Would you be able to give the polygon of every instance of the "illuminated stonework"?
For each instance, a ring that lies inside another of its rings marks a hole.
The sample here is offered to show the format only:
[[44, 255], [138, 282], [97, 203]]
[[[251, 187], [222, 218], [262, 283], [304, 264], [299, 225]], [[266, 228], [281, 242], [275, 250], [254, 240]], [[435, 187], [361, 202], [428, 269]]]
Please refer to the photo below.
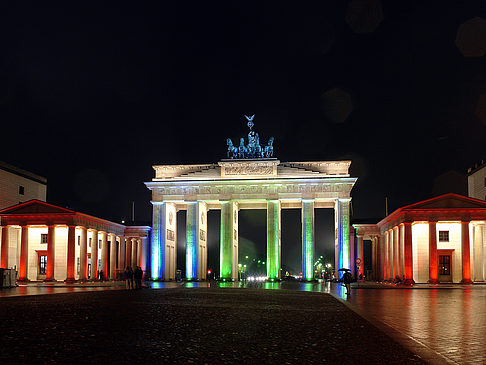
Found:
[[[281, 209], [297, 208], [302, 210], [302, 226], [303, 280], [312, 280], [314, 276], [313, 267], [315, 238], [314, 233], [314, 208], [333, 208], [336, 216], [336, 246], [338, 251], [335, 268], [350, 266], [349, 231], [349, 212], [350, 192], [357, 179], [349, 176], [350, 161], [282, 162], [276, 159], [223, 160], [216, 164], [180, 165], [154, 165], [155, 177], [145, 185], [152, 191], [152, 203], [154, 207], [153, 221], [152, 274], [154, 279], [170, 280], [175, 278], [175, 238], [171, 240], [163, 232], [168, 229], [168, 206], [174, 212], [187, 209], [186, 278], [192, 280], [203, 280], [207, 269], [206, 248], [196, 241], [202, 237], [206, 240], [206, 228], [202, 229], [197, 216], [211, 209], [221, 209], [220, 261], [220, 276], [222, 280], [238, 280], [238, 209], [267, 209], [267, 276], [269, 280], [277, 280], [281, 278], [281, 258], [280, 213]], [[170, 230], [175, 233], [177, 229], [175, 221]]]

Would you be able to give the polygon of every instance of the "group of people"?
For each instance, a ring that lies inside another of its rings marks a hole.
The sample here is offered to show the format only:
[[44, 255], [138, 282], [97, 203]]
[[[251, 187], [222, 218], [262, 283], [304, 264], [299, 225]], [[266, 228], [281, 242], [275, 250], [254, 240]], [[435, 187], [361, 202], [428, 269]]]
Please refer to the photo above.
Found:
[[127, 266], [124, 272], [124, 278], [126, 285], [126, 289], [141, 289], [142, 285], [143, 272], [141, 268], [137, 265], [134, 271], [130, 266]]

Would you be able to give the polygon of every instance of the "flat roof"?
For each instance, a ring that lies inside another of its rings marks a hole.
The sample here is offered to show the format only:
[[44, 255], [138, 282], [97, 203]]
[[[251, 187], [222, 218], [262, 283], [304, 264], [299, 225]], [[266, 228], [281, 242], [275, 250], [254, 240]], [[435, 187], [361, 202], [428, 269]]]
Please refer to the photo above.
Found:
[[42, 184], [47, 185], [47, 178], [35, 174], [12, 165], [6, 163], [2, 161], [0, 161], [0, 169], [17, 175], [37, 182]]

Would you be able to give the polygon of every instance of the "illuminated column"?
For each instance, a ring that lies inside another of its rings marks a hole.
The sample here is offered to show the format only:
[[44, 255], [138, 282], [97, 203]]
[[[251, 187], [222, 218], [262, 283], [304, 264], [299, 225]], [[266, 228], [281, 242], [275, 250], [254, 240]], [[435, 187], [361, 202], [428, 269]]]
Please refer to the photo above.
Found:
[[315, 244], [314, 213], [314, 200], [306, 200], [302, 199], [302, 211], [301, 215], [302, 221], [302, 270], [303, 280], [308, 281], [313, 280], [314, 276], [314, 248]]
[[221, 221], [220, 244], [220, 278], [224, 281], [238, 280], [238, 204], [234, 201], [221, 201]]
[[363, 236], [361, 235], [357, 235], [357, 258], [361, 259], [360, 260], [360, 263], [358, 271], [358, 280], [361, 276], [361, 279], [364, 275], [364, 264], [363, 245]]
[[177, 257], [176, 244], [177, 222], [175, 203], [159, 202], [153, 202], [153, 222], [152, 237], [151, 268], [153, 280], [175, 280]]
[[387, 282], [390, 278], [390, 243], [389, 232], [387, 231], [384, 233], [385, 237], [385, 262], [386, 264], [385, 279]]
[[147, 272], [148, 256], [148, 249], [149, 247], [148, 242], [148, 237], [142, 237], [141, 240], [141, 247], [142, 247], [141, 251], [141, 255], [140, 264], [141, 268], [144, 272], [145, 275], [150, 274]]
[[281, 265], [280, 261], [281, 253], [281, 205], [279, 200], [267, 200], [267, 259], [266, 263], [267, 271], [267, 277], [269, 281], [279, 280], [281, 277]]
[[46, 281], [54, 281], [55, 252], [55, 226], [53, 225], [49, 225], [48, 228], [47, 247], [47, 251], [46, 274]]
[[404, 269], [405, 265], [404, 252], [404, 228], [403, 224], [400, 224], [398, 232], [399, 249], [400, 265], [400, 278], [404, 279]]
[[401, 277], [399, 264], [400, 265], [399, 249], [398, 234], [398, 226], [396, 226], [392, 229], [393, 241], [394, 261], [394, 278], [397, 276]]
[[[350, 268], [351, 264], [349, 237], [349, 204], [351, 199], [347, 198], [345, 199], [337, 199], [335, 206], [335, 226], [337, 230], [336, 241], [336, 247], [338, 254], [338, 262], [335, 263], [336, 270], [343, 268]], [[342, 277], [342, 271], [339, 275]]]
[[117, 271], [116, 262], [117, 246], [116, 235], [112, 234], [111, 233], [110, 243], [111, 241], [110, 248], [110, 268], [109, 277], [112, 281], [116, 279], [116, 269]]
[[483, 242], [482, 238], [483, 236], [483, 229], [482, 225], [476, 225], [473, 227], [474, 237], [474, 241], [473, 245], [474, 249], [474, 281], [484, 281], [483, 254]]
[[97, 279], [98, 267], [98, 248], [99, 244], [98, 235], [98, 231], [96, 230], [92, 230], [91, 254], [91, 259], [90, 276], [90, 280], [95, 280]]
[[437, 244], [436, 221], [429, 221], [429, 283], [435, 284], [439, 283], [438, 276], [438, 261]]
[[84, 281], [88, 280], [87, 279], [87, 265], [88, 261], [87, 254], [87, 231], [86, 227], [80, 227], [80, 267], [79, 280]]
[[395, 264], [394, 239], [393, 232], [393, 228], [388, 231], [389, 239], [389, 252], [390, 258], [389, 256], [390, 270], [390, 281], [393, 281], [395, 277], [395, 271], [396, 269]]
[[388, 260], [388, 235], [386, 230], [385, 232], [383, 232], [383, 280], [387, 281], [389, 277], [389, 273], [388, 268], [389, 267]]
[[108, 277], [107, 268], [108, 270], [108, 256], [107, 237], [107, 233], [105, 232], [101, 232], [101, 264], [100, 271], [103, 271], [103, 277], [100, 279], [103, 280]]
[[470, 250], [469, 227], [469, 221], [461, 221], [461, 243], [462, 265], [462, 278], [461, 283], [468, 284], [472, 283], [471, 278], [470, 255]]
[[8, 237], [9, 231], [9, 226], [2, 226], [1, 248], [0, 257], [0, 267], [3, 268], [8, 268], [8, 255], [9, 235]]
[[379, 249], [379, 263], [380, 267], [379, 274], [379, 280], [385, 280], [385, 240], [384, 236], [380, 236], [378, 237]]
[[413, 274], [413, 261], [412, 238], [412, 226], [410, 222], [403, 223], [404, 227], [404, 266], [405, 284], [410, 285], [414, 285]]
[[119, 267], [124, 270], [127, 266], [126, 261], [126, 241], [124, 236], [120, 236], [119, 238], [120, 242], [119, 247]]
[[206, 260], [207, 251], [206, 238], [206, 229], [207, 225], [206, 220], [206, 216], [207, 208], [204, 202], [191, 201], [186, 203], [187, 210], [186, 221], [186, 280], [204, 280], [206, 277], [206, 269], [207, 265]]
[[134, 238], [132, 241], [131, 261], [131, 266], [134, 271], [137, 265], [137, 252], [138, 242], [138, 238]]
[[141, 267], [142, 251], [143, 251], [142, 244], [143, 240], [140, 238], [138, 239], [137, 250], [137, 266]]
[[371, 279], [373, 280], [377, 280], [377, 270], [378, 272], [377, 263], [377, 246], [376, 237], [372, 237], [371, 239], [372, 255], [371, 259], [372, 267], [372, 275]]
[[67, 273], [66, 282], [75, 282], [75, 269], [76, 265], [75, 260], [76, 230], [76, 226], [72, 225], [68, 225], [68, 231], [67, 254]]
[[21, 228], [21, 242], [20, 255], [19, 276], [19, 280], [22, 281], [28, 281], [28, 251], [29, 247], [28, 232], [28, 226], [24, 225]]
[[126, 240], [126, 266], [128, 267], [132, 267], [132, 237], [127, 237]]

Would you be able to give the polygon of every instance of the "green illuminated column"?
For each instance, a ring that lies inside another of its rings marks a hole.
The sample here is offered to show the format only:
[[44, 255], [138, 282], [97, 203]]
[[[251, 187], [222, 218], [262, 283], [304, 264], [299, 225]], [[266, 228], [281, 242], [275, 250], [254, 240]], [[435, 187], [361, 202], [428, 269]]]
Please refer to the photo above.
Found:
[[313, 280], [313, 263], [315, 239], [314, 238], [314, 200], [302, 200], [302, 270], [303, 280], [308, 281]]
[[220, 278], [227, 281], [236, 280], [238, 277], [238, 230], [237, 203], [233, 201], [221, 201], [221, 221], [220, 244]]
[[267, 260], [266, 264], [267, 268], [267, 278], [272, 281], [280, 279], [280, 265], [281, 243], [280, 233], [281, 219], [281, 213], [280, 215], [281, 208], [279, 200], [271, 200], [267, 202]]

